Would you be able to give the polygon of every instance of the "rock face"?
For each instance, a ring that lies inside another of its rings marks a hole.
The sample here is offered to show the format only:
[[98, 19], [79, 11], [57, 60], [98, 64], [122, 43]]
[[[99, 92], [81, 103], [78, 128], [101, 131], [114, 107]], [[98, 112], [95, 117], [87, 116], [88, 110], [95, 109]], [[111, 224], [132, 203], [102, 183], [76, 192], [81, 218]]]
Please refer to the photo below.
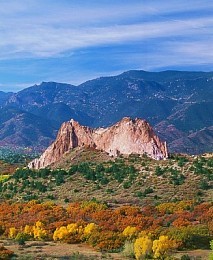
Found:
[[72, 119], [71, 121], [63, 123], [59, 131], [55, 142], [42, 154], [40, 158], [36, 159], [29, 163], [29, 167], [36, 169], [44, 168], [59, 160], [65, 153], [76, 147], [89, 147], [107, 152], [110, 156], [117, 156], [121, 154], [127, 155], [132, 154], [146, 154], [150, 157], [158, 160], [167, 158], [168, 155], [166, 143], [161, 141], [158, 136], [156, 136], [151, 126], [144, 120], [136, 118], [135, 120], [128, 117], [122, 118], [122, 120], [108, 128], [100, 128], [94, 129], [84, 126], [82, 126], [77, 122]]

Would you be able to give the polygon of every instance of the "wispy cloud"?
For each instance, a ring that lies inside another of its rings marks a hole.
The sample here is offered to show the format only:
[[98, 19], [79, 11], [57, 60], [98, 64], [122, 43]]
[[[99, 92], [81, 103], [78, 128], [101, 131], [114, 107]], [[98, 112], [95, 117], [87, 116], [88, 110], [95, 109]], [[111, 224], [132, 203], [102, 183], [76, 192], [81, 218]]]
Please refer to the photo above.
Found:
[[199, 35], [199, 37], [205, 37], [207, 30], [213, 26], [213, 18], [207, 17], [208, 18], [203, 18], [179, 20], [174, 20], [169, 22], [150, 22], [135, 24], [99, 27], [82, 29], [80, 30], [72, 28], [56, 28], [48, 26], [44, 26], [40, 27], [36, 26], [29, 26], [27, 25], [16, 31], [11, 33], [10, 31], [6, 33], [5, 37], [1, 39], [0, 44], [1, 49], [0, 52], [0, 57], [3, 58], [6, 56], [20, 56], [30, 57], [34, 56], [49, 57], [63, 53], [67, 51], [71, 51], [82, 48], [107, 44], [113, 44], [128, 41], [141, 41], [152, 38], [185, 36], [190, 37], [190, 36]]
[[[23, 0], [18, 1], [1, 1], [0, 18], [0, 58], [15, 56], [22, 57], [30, 57], [34, 56], [49, 57], [71, 50], [75, 50], [84, 47], [88, 47], [106, 44], [119, 43], [123, 41], [143, 40], [149, 38], [181, 36], [197, 34], [201, 35], [206, 34], [210, 34], [213, 24], [213, 20], [211, 16], [207, 17], [202, 17], [177, 19], [176, 17], [166, 17], [167, 14], [198, 10], [200, 11], [204, 8], [213, 7], [211, 1], [206, 1], [205, 6], [203, 1], [163, 1], [159, 1], [146, 1], [142, 2], [136, 1], [123, 1], [117, 1], [100, 4], [100, 1], [90, 1], [94, 5], [82, 4], [86, 1], [72, 1], [69, 5], [67, 1], [59, 1]], [[153, 19], [158, 21], [153, 22]], [[189, 2], [193, 3], [191, 6]]]
[[[80, 73], [84, 74], [81, 78], [91, 75], [105, 74], [133, 68], [154, 69], [167, 66], [186, 64], [197, 65], [206, 63], [213, 64], [213, 38], [212, 34], [213, 26], [213, 18], [210, 12], [213, 8], [213, 0], [191, 0], [185, 1], [167, 0], [163, 1], [155, 0], [133, 1], [123, 0], [91, 0], [87, 1], [81, 0], [44, 0], [0, 0], [0, 79], [6, 81], [9, 70], [14, 79], [27, 77], [31, 73], [38, 76], [29, 77], [28, 82], [37, 82], [41, 78], [48, 79], [55, 76], [57, 70], [61, 72], [59, 79], [67, 80], [70, 68], [80, 80]], [[92, 57], [94, 49], [102, 49], [96, 57]], [[106, 57], [109, 61], [116, 60], [115, 64], [106, 66], [107, 62]], [[100, 72], [100, 64], [102, 64], [102, 69]], [[65, 66], [69, 67], [66, 71]], [[90, 64], [87, 70], [88, 63]]]

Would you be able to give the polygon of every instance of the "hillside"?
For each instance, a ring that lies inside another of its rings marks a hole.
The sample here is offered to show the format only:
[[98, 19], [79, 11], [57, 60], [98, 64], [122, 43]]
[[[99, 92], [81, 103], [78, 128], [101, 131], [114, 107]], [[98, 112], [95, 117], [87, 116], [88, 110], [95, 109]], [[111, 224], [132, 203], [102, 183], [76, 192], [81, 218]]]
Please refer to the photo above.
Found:
[[200, 201], [212, 201], [213, 195], [213, 181], [212, 177], [213, 163], [212, 153], [202, 157], [176, 156], [164, 161], [158, 161], [148, 158], [135, 155], [113, 159], [109, 157], [104, 153], [93, 149], [82, 149], [76, 148], [70, 153], [65, 154], [62, 159], [52, 166], [52, 171], [49, 169], [42, 169], [38, 171], [27, 169], [20, 169], [4, 183], [1, 183], [1, 191], [2, 197], [14, 200], [27, 200], [34, 199], [51, 200], [62, 203], [70, 201], [80, 201], [95, 198], [100, 201], [115, 204], [134, 204], [139, 205], [147, 202], [152, 204], [171, 201], [194, 199]]
[[[160, 72], [128, 71], [117, 76], [107, 77], [103, 77], [88, 81], [78, 86], [52, 82], [44, 82], [39, 85], [32, 86], [16, 93], [0, 93], [0, 104], [2, 111], [8, 115], [3, 117], [0, 121], [0, 127], [1, 131], [0, 140], [1, 144], [35, 147], [40, 150], [45, 146], [47, 147], [55, 137], [57, 131], [62, 122], [70, 120], [72, 118], [76, 120], [81, 124], [93, 127], [108, 126], [113, 124], [125, 116], [145, 118], [151, 125], [153, 125], [160, 136], [167, 141], [169, 148], [171, 152], [187, 152], [191, 154], [196, 154], [211, 151], [213, 151], [212, 127], [213, 123], [213, 114], [212, 110], [213, 102], [213, 72], [192, 72], [168, 71]], [[27, 115], [27, 119], [22, 121], [19, 127], [15, 127], [17, 120], [17, 113]], [[27, 128], [36, 130], [36, 135], [29, 136]], [[22, 139], [19, 138], [19, 132], [22, 132]], [[11, 113], [11, 108], [17, 112]], [[48, 122], [42, 127], [42, 125], [44, 121]]]

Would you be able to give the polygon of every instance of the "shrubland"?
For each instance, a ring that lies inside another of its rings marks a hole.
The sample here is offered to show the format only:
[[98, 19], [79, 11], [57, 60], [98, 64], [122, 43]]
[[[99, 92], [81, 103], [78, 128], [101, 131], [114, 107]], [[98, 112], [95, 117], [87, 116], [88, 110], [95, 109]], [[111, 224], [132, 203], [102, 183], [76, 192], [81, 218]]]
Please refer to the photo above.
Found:
[[15, 200], [20, 199], [26, 201], [34, 199], [47, 200], [52, 200], [58, 203], [91, 199], [95, 198], [101, 201], [119, 205], [125, 203], [142, 205], [149, 200], [149, 203], [154, 204], [179, 200], [194, 199], [200, 201], [211, 201], [213, 196], [212, 189], [213, 176], [212, 172], [213, 168], [213, 160], [212, 156], [206, 157], [173, 156], [169, 159], [164, 161], [157, 161], [144, 157], [140, 157], [136, 155], [132, 155], [127, 158], [123, 157], [104, 162], [81, 162], [73, 164], [65, 168], [47, 168], [38, 170], [34, 170], [26, 168], [19, 168], [15, 170], [14, 174], [7, 175], [3, 175], [0, 181], [0, 190], [2, 198]]
[[[209, 249], [212, 244], [213, 234], [212, 176], [213, 160], [212, 155], [191, 157], [192, 156], [175, 155], [164, 161], [155, 161], [144, 156], [132, 155], [128, 157], [122, 157], [111, 160], [98, 162], [76, 162], [68, 167], [56, 169], [55, 167], [37, 170], [28, 169], [27, 167], [14, 169], [14, 173], [5, 171], [0, 177], [1, 202], [0, 207], [0, 235], [2, 239], [12, 239], [21, 245], [30, 240], [52, 241], [66, 243], [83, 243], [91, 246], [100, 251], [123, 252], [124, 257], [134, 257], [138, 259], [163, 259], [173, 254], [174, 250]], [[7, 169], [8, 165], [3, 161], [2, 165]]]
[[198, 203], [191, 201], [181, 201], [173, 203], [165, 203], [154, 206], [149, 205], [141, 207], [135, 206], [121, 206], [116, 208], [112, 208], [105, 204], [100, 203], [96, 201], [89, 201], [70, 203], [65, 207], [49, 202], [42, 202], [34, 201], [14, 203], [3, 202], [0, 206], [0, 234], [2, 238], [14, 239], [21, 244], [28, 240], [37, 240], [48, 241], [52, 240], [67, 243], [85, 243], [92, 246], [98, 250], [105, 251], [123, 251], [127, 247], [127, 243], [132, 244], [133, 252], [137, 260], [142, 258], [140, 257], [150, 256], [158, 259], [170, 254], [176, 249], [186, 249], [209, 248], [209, 244], [213, 237], [213, 206], [211, 202]]

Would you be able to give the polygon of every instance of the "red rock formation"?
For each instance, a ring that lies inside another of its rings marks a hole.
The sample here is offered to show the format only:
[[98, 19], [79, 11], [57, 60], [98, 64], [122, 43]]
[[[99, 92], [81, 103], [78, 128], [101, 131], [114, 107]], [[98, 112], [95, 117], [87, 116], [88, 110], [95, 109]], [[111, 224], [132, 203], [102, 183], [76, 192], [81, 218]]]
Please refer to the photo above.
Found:
[[126, 117], [111, 127], [94, 129], [84, 126], [82, 126], [77, 122], [72, 119], [71, 121], [63, 123], [59, 131], [55, 142], [42, 154], [40, 158], [36, 159], [29, 164], [29, 167], [37, 169], [46, 167], [59, 160], [67, 152], [76, 147], [92, 147], [99, 150], [102, 150], [108, 153], [112, 156], [117, 156], [121, 154], [127, 155], [132, 154], [143, 154], [145, 153], [150, 157], [154, 159], [163, 159], [168, 157], [167, 148], [166, 143], [161, 141], [158, 136], [156, 136], [150, 125], [144, 120], [136, 118], [135, 120]]

